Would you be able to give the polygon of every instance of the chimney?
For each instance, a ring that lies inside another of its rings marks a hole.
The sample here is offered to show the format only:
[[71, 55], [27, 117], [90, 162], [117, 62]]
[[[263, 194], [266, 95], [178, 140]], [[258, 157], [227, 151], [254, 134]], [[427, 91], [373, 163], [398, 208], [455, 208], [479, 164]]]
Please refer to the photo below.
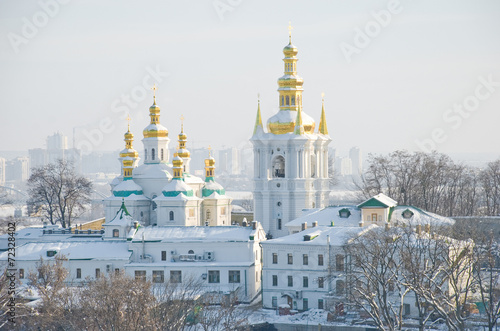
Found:
[[419, 223], [416, 227], [416, 232], [419, 236], [421, 233], [421, 226]]
[[307, 222], [303, 222], [305, 223], [302, 223], [302, 231], [306, 230], [307, 228]]
[[252, 229], [255, 230], [256, 230], [257, 226], [258, 221], [257, 223], [257, 221], [252, 221]]
[[362, 227], [364, 226], [364, 223], [362, 219], [359, 223], [359, 226]]
[[248, 225], [246, 218], [244, 218], [242, 222], [242, 226], [245, 227], [247, 227], [247, 223]]
[[391, 227], [389, 222], [388, 221], [385, 225], [385, 229], [387, 232], [390, 228]]
[[313, 228], [318, 226], [318, 222], [316, 221], [315, 220], [312, 224], [312, 226]]
[[430, 224], [425, 224], [425, 232], [430, 233]]

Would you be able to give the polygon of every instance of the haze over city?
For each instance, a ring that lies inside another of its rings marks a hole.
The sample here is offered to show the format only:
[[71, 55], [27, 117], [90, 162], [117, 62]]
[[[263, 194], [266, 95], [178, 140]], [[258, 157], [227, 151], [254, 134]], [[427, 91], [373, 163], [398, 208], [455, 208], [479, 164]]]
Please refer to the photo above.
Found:
[[45, 137], [57, 131], [69, 136], [69, 145], [94, 150], [114, 150], [120, 148], [127, 125], [125, 118], [130, 113], [132, 131], [138, 140], [149, 120], [147, 110], [152, 102], [151, 85], [158, 84], [157, 101], [162, 110], [161, 121], [169, 130], [171, 139], [179, 133], [181, 113], [185, 118], [184, 127], [191, 147], [247, 146], [254, 126], [258, 92], [264, 121], [278, 110], [277, 79], [283, 74], [282, 49], [288, 42], [287, 24], [293, 25], [292, 40], [299, 50], [298, 74], [304, 79], [304, 111], [318, 119], [321, 109], [321, 93], [325, 92], [325, 109], [333, 146], [344, 151], [357, 144], [366, 152], [387, 152], [398, 149], [421, 150], [433, 149], [448, 153], [495, 153], [500, 134], [496, 129], [500, 116], [497, 110], [500, 102], [500, 46], [498, 42], [500, 3], [493, 1], [410, 1], [316, 2], [214, 1], [210, 2], [118, 1], [56, 1], [57, 6], [47, 7], [36, 1], [3, 1], [0, 5], [0, 78], [2, 119], [0, 126], [2, 141], [0, 150], [25, 150], [44, 146]]

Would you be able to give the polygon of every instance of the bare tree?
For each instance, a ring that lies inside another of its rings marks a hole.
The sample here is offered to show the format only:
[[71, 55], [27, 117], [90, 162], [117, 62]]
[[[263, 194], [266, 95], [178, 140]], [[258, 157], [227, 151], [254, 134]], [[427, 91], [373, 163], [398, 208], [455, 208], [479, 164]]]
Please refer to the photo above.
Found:
[[248, 311], [243, 309], [238, 309], [238, 299], [237, 295], [233, 293], [229, 294], [207, 293], [202, 296], [201, 300], [202, 308], [197, 321], [205, 331], [232, 330], [248, 325], [247, 316], [248, 318]]
[[354, 239], [344, 246], [348, 260], [347, 276], [349, 293], [348, 300], [358, 308], [362, 309], [372, 318], [379, 329], [400, 330], [403, 324], [403, 301], [409, 290], [400, 285], [402, 262], [398, 255], [401, 244], [400, 237], [396, 229], [386, 229], [376, 228]]
[[59, 160], [56, 164], [49, 164], [45, 166], [33, 169], [32, 174], [28, 180], [30, 203], [42, 211], [43, 215], [53, 224], [60, 222], [63, 227], [71, 226], [71, 220], [85, 210], [85, 204], [90, 203], [90, 197], [92, 189], [92, 183], [84, 177], [77, 175], [72, 164], [63, 160]]

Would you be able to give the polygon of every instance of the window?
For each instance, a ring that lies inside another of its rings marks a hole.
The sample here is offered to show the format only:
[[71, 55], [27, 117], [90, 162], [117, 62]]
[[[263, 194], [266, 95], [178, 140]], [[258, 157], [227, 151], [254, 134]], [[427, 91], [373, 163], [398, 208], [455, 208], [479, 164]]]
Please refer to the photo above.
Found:
[[167, 252], [165, 251], [161, 251], [161, 259], [162, 261], [166, 261], [167, 257]]
[[152, 198], [152, 209], [155, 210], [157, 209], [157, 204], [154, 200], [157, 196], [158, 195], [153, 195]]
[[288, 264], [293, 264], [293, 255], [290, 253], [289, 252], [287, 256], [288, 258]]
[[22, 279], [24, 278], [24, 269], [19, 269], [19, 278]]
[[392, 280], [391, 279], [388, 283], [388, 290], [391, 292], [393, 292], [395, 289], [394, 281]]
[[153, 270], [152, 273], [152, 277], [153, 283], [164, 283], [164, 271], [162, 270]]
[[194, 254], [194, 250], [190, 250], [189, 249], [188, 254]]
[[272, 275], [272, 286], [278, 286], [278, 279], [277, 275]]
[[324, 309], [324, 306], [323, 299], [318, 299], [318, 309]]
[[76, 271], [76, 277], [77, 279], [81, 279], [81, 268], [77, 268]]
[[323, 266], [323, 256], [324, 255], [320, 254], [318, 256], [318, 264], [319, 266]]
[[151, 155], [152, 160], [155, 160], [155, 149], [153, 148], [151, 152], [152, 156]]
[[96, 278], [100, 278], [101, 274], [100, 270], [101, 269], [97, 268], [95, 270], [95, 276]]
[[407, 316], [410, 315], [411, 309], [410, 304], [403, 304], [403, 309], [404, 311], [403, 316]]
[[210, 220], [211, 218], [211, 214], [210, 210], [207, 210], [206, 213], [206, 220]]
[[279, 217], [279, 219], [277, 219], [277, 229], [280, 230], [282, 229], [282, 221]]
[[278, 254], [276, 253], [272, 253], [272, 262], [273, 264], [277, 264], [278, 262]]
[[135, 270], [135, 280], [138, 281], [145, 281], [146, 279], [146, 271], [144, 270]]
[[308, 310], [308, 300], [307, 298], [303, 298], [303, 310]]
[[277, 298], [278, 297], [274, 296], [272, 298], [272, 306], [273, 308], [277, 308]]
[[164, 160], [164, 150], [162, 147], [161, 152], [161, 160]]
[[228, 282], [231, 283], [240, 283], [240, 271], [238, 270], [229, 270], [228, 274], [229, 280]]
[[220, 271], [218, 270], [209, 270], [208, 273], [208, 282], [211, 283], [220, 283]]
[[273, 172], [272, 170], [273, 177], [278, 178], [284, 178], [285, 176], [285, 160], [283, 156], [280, 155], [273, 159], [272, 166]]
[[336, 271], [344, 271], [344, 255], [340, 254], [337, 254], [336, 257]]
[[[57, 253], [57, 251], [47, 251], [46, 253], [47, 257], [52, 257], [56, 255]], [[50, 229], [49, 231], [51, 231]]]
[[318, 288], [324, 288], [324, 277], [318, 277]]
[[283, 107], [284, 103], [284, 96], [282, 96], [281, 99], [281, 104]]
[[144, 152], [145, 156], [145, 160], [147, 160], [147, 150], [146, 148]]
[[339, 217], [342, 218], [348, 218], [351, 214], [348, 208], [344, 208], [340, 210], [339, 211]]
[[173, 283], [181, 283], [182, 281], [182, 276], [181, 271], [171, 270], [170, 273], [170, 282]]
[[286, 96], [286, 104], [288, 107], [289, 103], [290, 105], [289, 96]]
[[293, 276], [288, 276], [288, 285], [289, 287], [293, 287]]
[[116, 238], [117, 237], [119, 237], [119, 230], [118, 229], [114, 229], [112, 235], [112, 236]]
[[115, 276], [118, 276], [120, 273], [120, 269], [119, 268], [115, 268]]
[[169, 219], [170, 221], [174, 221], [174, 213], [175, 212], [171, 211], [169, 213]]
[[308, 287], [308, 278], [309, 277], [305, 276], [303, 278], [303, 287], [306, 288]]
[[291, 105], [294, 106], [295, 104], [295, 98], [296, 97], [292, 96], [291, 101]]
[[377, 220], [377, 216], [379, 216], [375, 213], [371, 215], [372, 217], [372, 222], [376, 222]]
[[308, 256], [307, 254], [303, 254], [303, 265], [308, 265]]
[[344, 281], [342, 280], [337, 280], [336, 283], [336, 295], [339, 296], [343, 295], [344, 293]]

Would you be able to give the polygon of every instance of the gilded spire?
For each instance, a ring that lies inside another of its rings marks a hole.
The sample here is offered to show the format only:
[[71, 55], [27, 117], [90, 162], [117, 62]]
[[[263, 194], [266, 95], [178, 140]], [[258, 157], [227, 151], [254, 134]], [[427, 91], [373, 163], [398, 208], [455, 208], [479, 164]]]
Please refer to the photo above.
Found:
[[132, 179], [132, 172], [137, 163], [138, 157], [138, 152], [134, 150], [132, 145], [134, 136], [130, 131], [130, 120], [132, 119], [128, 115], [126, 119], [128, 122], [128, 127], [127, 131], [124, 135], [125, 149], [120, 152], [120, 160], [122, 164], [122, 173], [124, 180]]
[[260, 107], [260, 93], [258, 96], [258, 107], [256, 120], [253, 133], [254, 135], [258, 133], [263, 133], [263, 127], [261, 114]]
[[324, 93], [322, 93], [322, 109], [318, 132], [321, 134], [328, 135], [328, 131], [327, 127], [325, 111], [324, 106]]
[[291, 21], [289, 21], [288, 29], [289, 33], [289, 42], [291, 45], [291, 37], [293, 28], [291, 24]]
[[168, 130], [164, 127], [160, 125], [160, 107], [156, 103], [156, 91], [159, 88], [154, 85], [151, 89], [153, 92], [153, 97], [154, 101], [150, 108], [149, 107], [150, 125], [145, 128], [143, 132], [144, 138], [161, 138], [168, 137]]
[[299, 104], [295, 126], [294, 134], [298, 135], [302, 135], [305, 133], [303, 124], [302, 119], [302, 113], [300, 104]]
[[183, 159], [191, 157], [190, 156], [190, 152], [186, 149], [187, 135], [184, 133], [183, 128], [183, 122], [184, 118], [182, 114], [180, 118], [181, 120], [181, 131], [179, 135], [178, 136], [178, 148], [177, 155]]
[[208, 147], [209, 153], [209, 157], [206, 159], [205, 160], [206, 180], [206, 181], [213, 180], [215, 167], [215, 160], [212, 156], [211, 151], [212, 150], [210, 146]]
[[156, 104], [156, 98], [155, 93], [158, 88], [157, 89], [156, 85], [155, 83], [151, 89], [152, 91], [153, 89], [154, 104], [155, 106]]

